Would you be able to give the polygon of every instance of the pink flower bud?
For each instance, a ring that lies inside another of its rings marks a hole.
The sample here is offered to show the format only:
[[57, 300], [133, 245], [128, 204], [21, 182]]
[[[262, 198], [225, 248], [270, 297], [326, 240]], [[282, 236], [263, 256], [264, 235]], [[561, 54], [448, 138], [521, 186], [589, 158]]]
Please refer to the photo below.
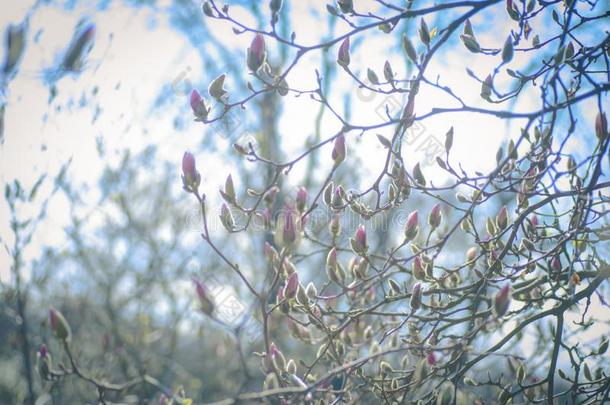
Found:
[[350, 62], [350, 50], [349, 52], [350, 44], [350, 39], [348, 36], [342, 43], [340, 47], [338, 52], [337, 63], [344, 68], [348, 66]]
[[278, 254], [276, 250], [270, 243], [266, 242], [265, 241], [263, 250], [266, 257], [269, 261], [273, 261], [277, 259], [278, 258]]
[[507, 311], [510, 305], [510, 286], [511, 285], [507, 284], [498, 291], [494, 297], [493, 302], [494, 306], [493, 307], [494, 312], [497, 317], [503, 316]]
[[196, 118], [196, 121], [206, 121], [209, 111], [204, 101], [199, 93], [196, 89], [192, 89], [190, 97], [190, 105], [192, 109], [193, 113]]
[[597, 137], [601, 140], [605, 139], [608, 133], [608, 126], [607, 121], [606, 114], [601, 112], [598, 112], [595, 122], [595, 128]]
[[413, 312], [417, 311], [421, 306], [422, 290], [422, 288], [421, 283], [418, 282], [413, 286], [411, 299], [410, 302], [410, 306]]
[[307, 204], [308, 193], [306, 188], [304, 187], [300, 187], [297, 191], [296, 198], [296, 203], [297, 209], [300, 213], [304, 211]]
[[408, 217], [405, 229], [405, 238], [409, 241], [413, 239], [417, 236], [418, 230], [418, 211], [416, 210], [411, 213]]
[[503, 230], [507, 227], [508, 223], [508, 219], [507, 208], [506, 206], [503, 206], [500, 210], [498, 214], [496, 223], [499, 229]]
[[264, 63], [266, 54], [265, 49], [265, 43], [264, 38], [261, 34], [257, 34], [252, 41], [247, 53], [247, 65], [249, 69], [253, 72], [257, 72]]
[[54, 335], [59, 339], [65, 341], [69, 341], [71, 337], [71, 330], [69, 324], [61, 313], [52, 307], [49, 312], [49, 316], [51, 329]]
[[553, 271], [557, 272], [561, 271], [562, 267], [560, 260], [558, 256], [554, 256], [551, 262], [551, 267]]
[[194, 278], [193, 277], [193, 282], [195, 285], [196, 292], [198, 297], [202, 312], [203, 312], [207, 315], [209, 315], [213, 312], [214, 308], [214, 304], [211, 298], [207, 289], [202, 282]]
[[427, 358], [427, 363], [432, 366], [434, 366], [436, 363], [436, 358], [434, 352], [429, 352], [427, 355], [426, 360]]
[[200, 176], [196, 168], [196, 164], [194, 156], [189, 152], [185, 152], [182, 159], [182, 171], [183, 173], [182, 178], [183, 186], [186, 191], [192, 192], [196, 191], [200, 183]]
[[38, 353], [40, 358], [43, 359], [47, 357], [47, 348], [45, 344], [41, 344], [39, 347], [39, 349]]
[[335, 164], [338, 165], [345, 159], [346, 155], [346, 148], [345, 137], [342, 133], [335, 138], [334, 145], [331, 156]]
[[329, 252], [327, 256], [326, 265], [327, 269], [334, 271], [337, 266], [337, 252], [335, 247], [333, 247]]
[[190, 97], [190, 104], [192, 109], [196, 116], [199, 109], [202, 102], [202, 99], [199, 92], [195, 89], [194, 88], [191, 92]]
[[368, 247], [366, 237], [366, 231], [365, 226], [361, 224], [358, 228], [356, 232], [355, 236], [351, 241], [352, 248], [356, 254], [361, 254], [365, 253]]
[[182, 163], [182, 168], [184, 177], [190, 180], [197, 178], [196, 162], [194, 156], [189, 152], [185, 152], [183, 156]]
[[420, 255], [419, 255], [414, 258], [413, 265], [412, 273], [413, 277], [417, 279], [418, 280], [424, 280], [426, 275], [424, 265], [422, 259]]
[[297, 236], [294, 213], [287, 209], [284, 214], [283, 237], [284, 242], [290, 244], [296, 240]]
[[433, 229], [439, 226], [441, 222], [442, 218], [441, 209], [440, 203], [437, 203], [432, 209], [429, 216], [428, 220], [429, 224]]
[[289, 299], [295, 297], [299, 286], [298, 272], [293, 272], [288, 278], [285, 285], [284, 290], [284, 296]]

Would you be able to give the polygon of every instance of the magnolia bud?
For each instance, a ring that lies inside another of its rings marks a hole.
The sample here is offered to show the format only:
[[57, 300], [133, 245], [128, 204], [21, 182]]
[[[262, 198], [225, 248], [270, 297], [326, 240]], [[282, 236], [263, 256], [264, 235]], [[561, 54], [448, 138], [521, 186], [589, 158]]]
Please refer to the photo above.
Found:
[[345, 137], [341, 132], [335, 139], [333, 148], [331, 156], [336, 166], [338, 166], [345, 159], [346, 155], [346, 148]]
[[424, 265], [423, 261], [420, 255], [418, 255], [414, 258], [412, 272], [413, 277], [417, 279], [418, 280], [424, 280], [426, 276]]
[[224, 89], [224, 83], [226, 76], [225, 72], [211, 82], [208, 88], [208, 92], [211, 97], [217, 100], [222, 102], [223, 99], [228, 92]]
[[423, 17], [420, 21], [419, 35], [421, 40], [425, 45], [429, 45], [431, 40], [430, 32], [428, 27]]
[[508, 223], [508, 219], [507, 208], [506, 206], [503, 206], [500, 210], [498, 214], [496, 219], [496, 223], [497, 227], [501, 230], [503, 230], [507, 227]]
[[272, 12], [273, 13], [278, 13], [280, 10], [282, 6], [283, 0], [271, 0], [269, 5]]
[[466, 257], [470, 268], [474, 267], [477, 253], [477, 248], [475, 247], [471, 247], [467, 252]]
[[418, 224], [418, 210], [414, 211], [408, 216], [405, 229], [405, 237], [407, 241], [410, 241], [414, 239], [417, 235], [419, 227]]
[[224, 190], [220, 190], [220, 193], [224, 200], [231, 204], [235, 204], [236, 198], [232, 176], [229, 174], [227, 178], [226, 178]]
[[429, 352], [427, 355], [426, 359], [428, 364], [432, 366], [434, 366], [436, 363], [436, 358], [434, 352]]
[[441, 209], [440, 203], [437, 203], [432, 209], [429, 215], [428, 220], [429, 225], [434, 229], [438, 227], [441, 223], [442, 218]]
[[492, 94], [493, 84], [493, 79], [491, 75], [488, 75], [484, 81], [483, 81], [481, 89], [481, 97], [487, 100], [489, 100]]
[[601, 140], [604, 140], [605, 138], [608, 134], [608, 128], [606, 114], [601, 112], [598, 112], [596, 117], [595, 124], [595, 129], [597, 137]]
[[304, 213], [307, 203], [308, 193], [306, 188], [304, 187], [300, 187], [297, 191], [296, 198], [296, 206], [298, 211], [302, 213], [303, 211]]
[[190, 96], [190, 103], [193, 113], [198, 121], [205, 121], [209, 113], [209, 109], [206, 106], [204, 101], [199, 93], [196, 89], [192, 89]]
[[414, 166], [413, 171], [413, 176], [415, 180], [419, 185], [424, 186], [426, 185], [426, 181], [422, 171], [421, 172], [420, 164], [419, 162]]
[[264, 37], [260, 34], [256, 34], [247, 52], [247, 65], [250, 70], [254, 73], [258, 71], [265, 61], [266, 54], [265, 49], [265, 44]]
[[45, 344], [41, 344], [37, 356], [37, 362], [36, 364], [37, 370], [42, 380], [46, 381], [51, 380], [52, 376], [51, 372], [52, 366], [52, 362], [50, 354], [48, 352]]
[[277, 243], [286, 247], [296, 247], [300, 241], [300, 222], [297, 214], [293, 207], [287, 205], [281, 214], [277, 224], [276, 235]]
[[344, 207], [345, 203], [344, 199], [345, 193], [343, 187], [339, 184], [334, 190], [332, 194], [331, 201], [331, 206], [336, 210], [340, 210]]
[[229, 232], [233, 231], [234, 225], [234, 219], [232, 214], [230, 210], [224, 202], [221, 207], [220, 220], [223, 225]]
[[210, 316], [214, 309], [214, 303], [210, 296], [208, 291], [204, 284], [197, 279], [193, 279], [193, 281], [199, 301], [202, 312], [209, 316]]
[[351, 239], [351, 246], [355, 253], [360, 254], [364, 254], [368, 248], [367, 244], [366, 235], [366, 230], [364, 225], [360, 225], [357, 230], [354, 238]]
[[299, 286], [298, 273], [294, 271], [288, 278], [285, 285], [284, 290], [284, 296], [288, 299], [294, 298], [296, 295]]
[[353, 8], [353, 0], [337, 0], [337, 3], [342, 13], [351, 13], [354, 11]]
[[551, 267], [553, 271], [558, 272], [562, 270], [562, 266], [560, 260], [558, 256], [555, 256], [551, 261]]
[[189, 152], [185, 152], [183, 156], [182, 163], [182, 175], [183, 187], [188, 191], [196, 191], [200, 183], [200, 175], [196, 168], [196, 162], [194, 156]]
[[277, 251], [272, 245], [265, 241], [263, 250], [266, 257], [268, 261], [272, 263], [277, 260], [279, 256]]
[[202, 5], [202, 10], [205, 15], [209, 17], [213, 17], [214, 16], [212, 8], [209, 2], [207, 1], [205, 1]]
[[345, 38], [345, 39], [340, 46], [338, 53], [337, 59], [337, 63], [346, 69], [350, 62], [350, 53], [349, 49], [350, 45], [350, 41], [349, 37]]
[[51, 329], [54, 335], [59, 339], [63, 341], [70, 341], [71, 337], [71, 330], [69, 325], [67, 321], [61, 313], [52, 307], [49, 312], [50, 323]]
[[417, 282], [413, 287], [412, 294], [410, 302], [410, 306], [413, 312], [417, 311], [421, 306], [422, 292], [422, 288], [421, 283]]
[[277, 371], [282, 371], [284, 370], [286, 366], [286, 362], [285, 358], [283, 354], [277, 347], [274, 343], [271, 343], [270, 347], [270, 351], [272, 362]]
[[507, 311], [510, 305], [510, 285], [507, 284], [498, 291], [494, 297], [493, 302], [493, 310], [496, 316], [499, 317], [503, 316]]
[[502, 50], [502, 60], [504, 64], [509, 63], [512, 59], [514, 54], [514, 50], [511, 36], [509, 36], [506, 40]]
[[405, 34], [403, 34], [402, 39], [402, 45], [405, 52], [411, 61], [415, 62], [416, 64], [417, 60], [417, 53], [415, 47]]

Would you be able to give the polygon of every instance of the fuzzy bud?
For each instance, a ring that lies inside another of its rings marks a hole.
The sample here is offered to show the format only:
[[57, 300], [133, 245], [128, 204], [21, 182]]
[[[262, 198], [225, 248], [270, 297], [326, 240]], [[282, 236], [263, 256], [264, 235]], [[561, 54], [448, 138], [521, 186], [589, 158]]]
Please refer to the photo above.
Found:
[[196, 162], [194, 156], [189, 152], [185, 152], [182, 159], [182, 177], [183, 185], [184, 189], [190, 192], [197, 190], [199, 186], [201, 178], [199, 173], [196, 168]]
[[551, 261], [551, 267], [553, 271], [558, 272], [562, 270], [562, 265], [560, 260], [558, 256], [555, 256]]
[[510, 297], [510, 285], [507, 284], [498, 291], [494, 297], [493, 302], [493, 308], [494, 314], [498, 317], [503, 316], [507, 311], [510, 305], [511, 298]]
[[438, 227], [441, 224], [442, 216], [440, 203], [437, 203], [432, 209], [429, 215], [428, 220], [429, 225], [434, 229]]
[[345, 137], [342, 133], [335, 138], [333, 149], [331, 156], [336, 166], [343, 162], [346, 156], [346, 148]]
[[405, 230], [405, 237], [407, 241], [410, 241], [414, 239], [417, 235], [419, 229], [418, 222], [418, 210], [414, 211], [408, 216], [406, 225]]
[[299, 287], [299, 283], [298, 276], [297, 272], [293, 272], [288, 278], [285, 284], [285, 286], [283, 290], [284, 296], [288, 299], [294, 298], [296, 295], [297, 291]]
[[37, 370], [42, 380], [47, 381], [52, 380], [52, 362], [51, 357], [47, 350], [46, 344], [41, 344], [38, 351], [37, 358], [37, 362], [36, 364]]
[[280, 215], [280, 218], [277, 222], [276, 237], [276, 243], [285, 247], [296, 247], [300, 241], [300, 237], [301, 225], [299, 216], [292, 206], [286, 206], [284, 210]]
[[196, 118], [196, 121], [204, 121], [208, 118], [209, 110], [201, 96], [199, 92], [195, 89], [192, 89], [190, 96], [190, 105], [192, 109], [193, 113]]
[[342, 43], [340, 46], [338, 53], [337, 59], [337, 63], [341, 66], [345, 68], [349, 65], [350, 61], [350, 40], [348, 36]]
[[414, 258], [412, 272], [413, 277], [418, 280], [424, 280], [426, 276], [424, 263], [420, 255], [419, 255]]
[[364, 225], [360, 225], [357, 230], [354, 238], [351, 239], [351, 245], [354, 252], [358, 254], [362, 254], [366, 253], [367, 249], [368, 249], [366, 237], [366, 230]]
[[220, 190], [220, 193], [224, 200], [228, 203], [233, 204], [236, 202], [236, 198], [233, 180], [231, 175], [229, 174], [226, 179], [225, 184], [224, 190]]
[[71, 329], [67, 321], [64, 317], [57, 309], [51, 308], [49, 312], [49, 316], [51, 329], [54, 335], [59, 339], [63, 341], [70, 341], [71, 337]]
[[192, 279], [195, 286], [197, 296], [200, 304], [200, 308], [206, 315], [210, 316], [214, 309], [214, 303], [210, 296], [208, 291], [204, 284], [196, 279]]
[[232, 214], [230, 210], [224, 202], [221, 207], [220, 220], [223, 225], [229, 232], [233, 231], [234, 227], [234, 219]]
[[500, 210], [497, 216], [496, 220], [496, 224], [499, 229], [499, 230], [503, 230], [507, 227], [508, 223], [508, 218], [507, 207], [503, 206]]
[[410, 306], [412, 310], [412, 312], [416, 312], [421, 306], [422, 294], [422, 288], [421, 283], [418, 282], [413, 286], [411, 299], [410, 300]]
[[250, 70], [254, 73], [258, 71], [265, 61], [266, 56], [265, 47], [265, 43], [264, 38], [261, 34], [257, 34], [254, 38], [247, 52], [247, 65]]

